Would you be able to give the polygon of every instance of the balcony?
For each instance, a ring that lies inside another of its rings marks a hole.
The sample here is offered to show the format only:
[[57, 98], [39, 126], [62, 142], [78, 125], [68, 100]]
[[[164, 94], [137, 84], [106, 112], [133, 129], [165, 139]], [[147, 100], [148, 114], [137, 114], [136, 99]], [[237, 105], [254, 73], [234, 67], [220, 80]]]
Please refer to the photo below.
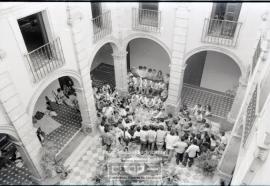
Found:
[[252, 69], [251, 73], [253, 73], [254, 70], [258, 61], [259, 57], [261, 53], [261, 38], [260, 38], [256, 48], [255, 52], [253, 56]]
[[150, 32], [160, 32], [161, 16], [161, 11], [152, 10], [144, 9], [133, 8], [132, 11], [132, 29], [134, 30], [138, 30]]
[[35, 83], [46, 77], [46, 75], [50, 73], [64, 65], [65, 61], [64, 57], [60, 40], [60, 38], [57, 38], [52, 41], [32, 51], [25, 55], [32, 74], [34, 83]]
[[227, 46], [230, 47], [236, 47], [237, 42], [239, 34], [239, 33], [242, 23], [234, 21], [223, 20], [217, 19], [210, 19], [206, 18], [204, 24], [202, 36], [201, 40], [206, 43], [210, 43]]
[[111, 13], [110, 11], [106, 11], [106, 12], [92, 19], [93, 31], [93, 38], [94, 42], [98, 42], [97, 41], [103, 38], [107, 35], [111, 34], [112, 30], [111, 17]]

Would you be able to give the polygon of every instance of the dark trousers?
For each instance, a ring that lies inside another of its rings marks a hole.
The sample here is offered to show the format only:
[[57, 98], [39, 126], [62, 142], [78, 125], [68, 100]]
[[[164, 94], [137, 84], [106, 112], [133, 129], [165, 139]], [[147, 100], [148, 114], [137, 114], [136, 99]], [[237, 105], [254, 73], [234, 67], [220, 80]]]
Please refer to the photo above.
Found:
[[176, 156], [176, 163], [178, 166], [180, 161], [181, 163], [183, 161], [184, 153], [177, 153]]
[[184, 159], [182, 163], [185, 167], [188, 162], [188, 166], [191, 167], [194, 161], [194, 157], [189, 157], [188, 154], [187, 154]]

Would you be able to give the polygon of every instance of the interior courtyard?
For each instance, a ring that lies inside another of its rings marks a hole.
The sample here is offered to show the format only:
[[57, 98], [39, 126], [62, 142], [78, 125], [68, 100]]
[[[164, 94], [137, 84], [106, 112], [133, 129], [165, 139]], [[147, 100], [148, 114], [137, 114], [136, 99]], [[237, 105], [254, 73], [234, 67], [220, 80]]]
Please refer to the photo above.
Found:
[[269, 112], [270, 108], [270, 61], [269, 57], [270, 43], [270, 3], [226, 2], [90, 2], [60, 2], [54, 3], [0, 2], [0, 22], [3, 26], [0, 30], [0, 185], [266, 185], [270, 183], [267, 173], [270, 168], [270, 159], [268, 155], [270, 144]]

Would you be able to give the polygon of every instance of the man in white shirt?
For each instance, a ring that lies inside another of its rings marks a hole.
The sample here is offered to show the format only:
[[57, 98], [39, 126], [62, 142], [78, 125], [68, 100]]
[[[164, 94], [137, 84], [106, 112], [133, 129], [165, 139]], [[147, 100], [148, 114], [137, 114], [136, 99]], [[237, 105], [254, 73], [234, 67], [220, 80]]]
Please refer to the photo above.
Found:
[[154, 149], [154, 147], [157, 135], [155, 128], [153, 125], [150, 125], [150, 130], [148, 132], [148, 149], [151, 154], [153, 153]]
[[222, 143], [225, 147], [227, 144], [227, 142], [228, 140], [225, 134], [225, 132], [221, 132], [221, 145]]
[[179, 137], [177, 135], [176, 136], [174, 131], [171, 131], [170, 134], [167, 134], [165, 139], [166, 145], [166, 149], [168, 156], [168, 161], [170, 162], [173, 155], [174, 149], [174, 147], [173, 146]]
[[184, 155], [185, 151], [188, 146], [186, 142], [185, 141], [185, 137], [182, 136], [174, 145], [174, 146], [176, 153], [176, 163], [178, 166], [180, 161], [181, 163], [183, 160]]
[[200, 152], [200, 149], [198, 145], [197, 144], [197, 140], [195, 140], [194, 139], [193, 144], [190, 145], [186, 151], [186, 155], [187, 154], [185, 158], [182, 163], [185, 167], [188, 160], [188, 166], [191, 167], [198, 152]]

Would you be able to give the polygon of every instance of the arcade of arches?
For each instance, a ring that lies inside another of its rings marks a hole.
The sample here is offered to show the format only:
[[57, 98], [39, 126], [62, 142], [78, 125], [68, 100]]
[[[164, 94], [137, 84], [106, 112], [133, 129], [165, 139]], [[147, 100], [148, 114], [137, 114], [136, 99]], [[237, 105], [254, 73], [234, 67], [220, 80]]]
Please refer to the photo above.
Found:
[[[122, 124], [123, 128], [119, 127], [118, 131], [121, 139], [121, 129], [127, 130], [134, 130], [137, 125], [143, 127], [143, 122], [156, 122], [160, 125], [164, 124], [165, 128], [169, 131], [172, 127], [169, 122], [171, 116], [167, 115], [162, 116], [165, 112], [166, 104], [170, 83], [170, 57], [166, 50], [156, 42], [152, 40], [144, 38], [137, 38], [130, 40], [125, 51], [120, 51], [114, 43], [107, 43], [102, 46], [95, 55], [91, 64], [90, 73], [98, 118], [97, 123], [92, 124], [95, 131], [99, 131], [94, 136], [90, 143], [91, 149], [87, 151], [82, 158], [86, 161], [85, 165], [96, 168], [92, 170], [86, 169], [94, 175], [97, 171], [97, 163], [99, 158], [104, 155], [104, 149], [101, 148], [101, 144], [97, 135], [101, 132], [107, 130], [115, 130], [110, 127], [107, 129], [104, 125], [117, 117], [127, 118], [113, 123], [116, 126]], [[89, 115], [87, 106], [85, 104], [85, 97], [80, 82], [75, 78], [71, 76], [63, 76], [50, 83], [42, 92], [36, 101], [32, 115], [33, 126], [37, 129], [37, 137], [43, 146], [48, 145], [48, 141], [54, 150], [56, 157], [65, 161], [81, 142], [85, 137], [82, 128], [89, 123]], [[195, 104], [200, 104], [204, 106], [210, 105], [209, 116], [205, 116], [212, 127], [224, 132], [231, 130], [232, 125], [225, 120], [233, 105], [234, 98], [238, 90], [238, 86], [241, 75], [241, 70], [233, 59], [226, 55], [218, 52], [210, 51], [201, 51], [191, 56], [187, 59], [183, 79], [183, 83], [181, 99], [183, 105], [187, 105], [188, 109], [196, 108]], [[22, 150], [19, 149], [21, 156], [15, 154], [20, 147], [13, 145], [15, 150], [12, 151], [12, 161], [17, 161], [16, 166], [25, 161], [21, 166], [28, 172], [25, 176], [36, 173], [28, 159], [24, 157]], [[155, 154], [164, 147], [155, 146], [155, 145], [146, 146], [142, 145], [141, 150], [132, 136], [129, 140], [134, 142], [133, 146], [129, 146], [127, 142], [121, 144], [129, 151], [133, 147], [141, 153]], [[69, 178], [62, 183], [65, 184], [73, 183], [72, 180], [78, 175], [80, 171], [85, 171], [80, 167], [84, 165], [78, 163], [75, 165], [77, 172], [71, 174]], [[6, 149], [8, 145], [12, 143], [8, 136], [0, 134], [0, 138], [6, 143], [0, 147]], [[113, 144], [109, 145], [103, 142], [109, 152], [114, 151]], [[128, 116], [132, 109], [132, 101], [139, 103], [133, 108], [133, 113]], [[165, 155], [169, 160], [174, 159], [170, 153]], [[151, 130], [156, 131], [158, 128], [153, 127], [153, 124], [149, 124]], [[120, 92], [125, 92], [125, 94], [118, 94], [114, 92], [114, 88]], [[196, 117], [192, 109], [192, 120], [196, 121]], [[192, 164], [191, 160], [186, 159], [188, 166]], [[2, 183], [17, 183], [9, 180]], [[8, 172], [2, 173], [0, 170], [0, 174], [7, 176]], [[29, 184], [34, 183], [29, 177]], [[163, 124], [165, 118], [169, 120]], [[185, 166], [184, 159], [181, 165]], [[198, 123], [203, 121], [198, 119]], [[133, 122], [133, 126], [128, 124]], [[126, 107], [130, 109], [123, 109]], [[12, 150], [5, 150], [8, 152]]]

